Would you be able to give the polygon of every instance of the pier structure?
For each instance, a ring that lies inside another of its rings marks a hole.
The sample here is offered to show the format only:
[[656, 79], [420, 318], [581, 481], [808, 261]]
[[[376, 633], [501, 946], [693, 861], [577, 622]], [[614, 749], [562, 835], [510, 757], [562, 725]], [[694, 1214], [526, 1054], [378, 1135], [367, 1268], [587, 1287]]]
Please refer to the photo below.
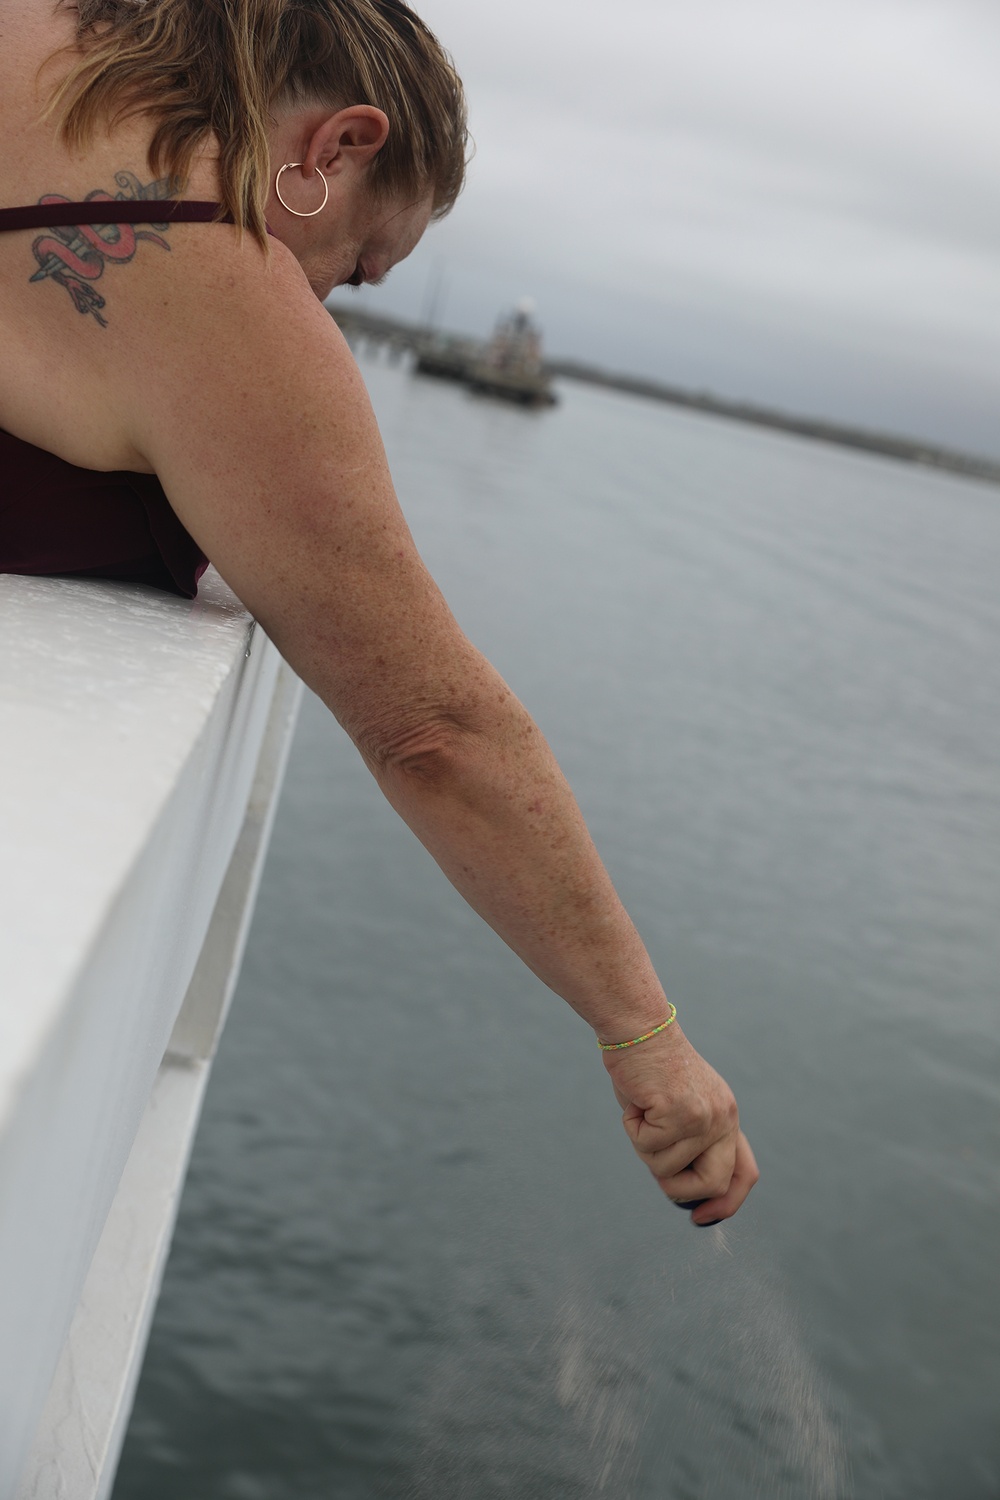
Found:
[[409, 355], [418, 355], [424, 347], [434, 342], [435, 336], [431, 331], [405, 321], [372, 314], [361, 308], [353, 308], [339, 303], [334, 306], [328, 305], [328, 309], [351, 348], [368, 353], [384, 354], [390, 362], [397, 363]]
[[352, 348], [369, 353], [386, 353], [393, 364], [411, 356], [414, 370], [419, 374], [462, 383], [474, 392], [532, 408], [556, 405], [557, 398], [551, 390], [552, 373], [542, 360], [540, 337], [522, 307], [500, 320], [490, 341], [415, 325], [337, 304], [328, 308]]
[[[610, 371], [588, 361], [547, 357], [543, 366], [547, 377], [600, 386], [626, 394], [669, 404], [709, 416], [758, 426], [800, 437], [937, 469], [1000, 484], [1000, 460], [969, 454], [911, 437], [865, 429], [809, 416], [801, 416], [678, 386], [649, 377]], [[335, 303], [327, 307], [354, 348], [375, 350], [389, 348], [391, 357], [398, 359], [408, 352], [419, 358], [423, 349], [457, 350], [471, 342], [460, 335], [432, 331], [412, 323]]]

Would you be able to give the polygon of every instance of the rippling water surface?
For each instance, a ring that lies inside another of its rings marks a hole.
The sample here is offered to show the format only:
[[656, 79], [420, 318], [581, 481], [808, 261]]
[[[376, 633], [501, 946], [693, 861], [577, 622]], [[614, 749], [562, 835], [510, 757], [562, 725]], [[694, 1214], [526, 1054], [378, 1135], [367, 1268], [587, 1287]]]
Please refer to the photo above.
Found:
[[547, 731], [692, 1039], [734, 1084], [765, 1176], [732, 1225], [700, 1232], [656, 1194], [630, 1153], [589, 1032], [471, 916], [379, 796], [350, 746], [315, 699], [305, 704], [239, 993], [212, 1084], [114, 1500], [586, 1500], [997, 1500], [1000, 1490], [998, 1306], [1000, 846], [996, 764], [1000, 724], [1000, 490], [575, 386], [555, 413], [523, 414], [365, 360], [401, 498], [422, 551], [467, 631], [497, 664]]

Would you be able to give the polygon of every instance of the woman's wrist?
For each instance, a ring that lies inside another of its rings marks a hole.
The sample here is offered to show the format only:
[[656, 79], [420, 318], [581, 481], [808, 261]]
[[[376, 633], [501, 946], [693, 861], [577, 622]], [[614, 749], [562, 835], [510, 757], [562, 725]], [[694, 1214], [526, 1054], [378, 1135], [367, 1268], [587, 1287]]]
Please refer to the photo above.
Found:
[[606, 994], [591, 1007], [574, 1006], [591, 1027], [598, 1043], [615, 1045], [630, 1041], [646, 1034], [670, 1021], [676, 1013], [655, 976], [651, 975], [649, 986], [642, 986], [643, 993], [635, 993], [627, 999], [610, 1001]]
[[677, 1012], [672, 1002], [666, 1002], [668, 1010], [666, 1018], [654, 1025], [632, 1037], [616, 1041], [609, 1040], [598, 1034], [597, 1039], [598, 1046], [603, 1053], [622, 1051], [644, 1044], [662, 1033], [676, 1021]]

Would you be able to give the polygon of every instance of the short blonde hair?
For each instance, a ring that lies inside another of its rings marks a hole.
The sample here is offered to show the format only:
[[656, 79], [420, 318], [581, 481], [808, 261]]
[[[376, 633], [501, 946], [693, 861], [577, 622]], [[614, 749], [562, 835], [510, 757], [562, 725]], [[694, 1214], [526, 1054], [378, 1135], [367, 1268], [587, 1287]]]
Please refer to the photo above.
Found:
[[276, 108], [313, 102], [338, 108], [361, 103], [383, 109], [390, 122], [389, 136], [370, 167], [371, 188], [378, 198], [432, 193], [435, 219], [450, 211], [464, 183], [468, 134], [464, 91], [449, 54], [403, 0], [78, 0], [77, 36], [81, 54], [49, 103], [68, 146], [84, 148], [98, 126], [146, 112], [156, 122], [148, 156], [153, 174], [184, 181], [196, 150], [214, 136], [220, 145], [220, 197], [224, 211], [265, 245], [264, 207], [269, 189], [268, 134]]

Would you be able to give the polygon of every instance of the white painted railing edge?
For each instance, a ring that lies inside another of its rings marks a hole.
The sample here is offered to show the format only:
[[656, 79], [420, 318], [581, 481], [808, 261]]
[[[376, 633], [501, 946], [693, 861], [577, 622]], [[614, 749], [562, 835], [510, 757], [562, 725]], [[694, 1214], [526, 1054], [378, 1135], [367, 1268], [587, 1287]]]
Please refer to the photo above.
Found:
[[[300, 685], [218, 577], [209, 574], [194, 605], [140, 588], [0, 577], [0, 722], [5, 766], [0, 795], [0, 1492], [4, 1500], [101, 1500], [111, 1489], [210, 1066], [241, 959], [298, 704]], [[37, 946], [47, 924], [56, 928], [49, 946]]]

